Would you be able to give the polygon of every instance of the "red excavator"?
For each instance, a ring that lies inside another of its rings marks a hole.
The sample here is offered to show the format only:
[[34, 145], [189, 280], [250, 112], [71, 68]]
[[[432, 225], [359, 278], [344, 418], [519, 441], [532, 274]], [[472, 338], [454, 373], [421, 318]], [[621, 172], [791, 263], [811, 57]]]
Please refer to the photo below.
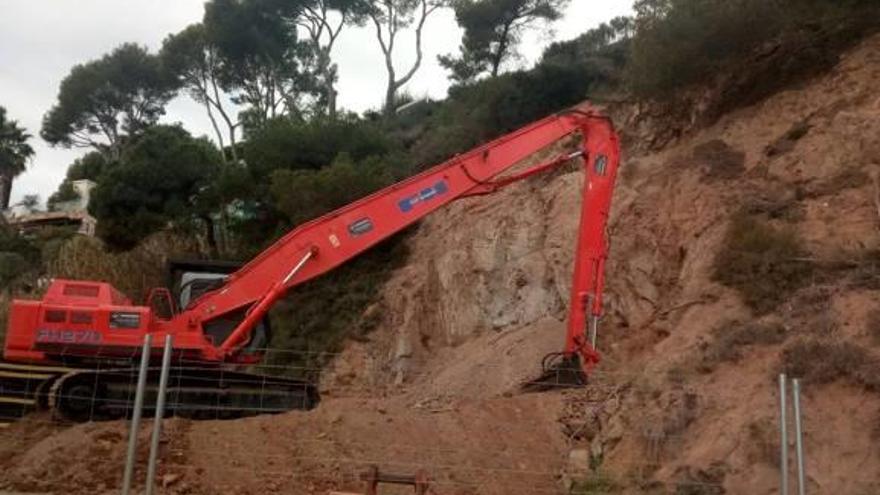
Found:
[[[607, 250], [606, 227], [619, 158], [619, 140], [609, 119], [588, 106], [545, 118], [339, 209], [297, 227], [239, 269], [195, 264], [186, 267], [180, 285], [152, 290], [145, 305], [137, 305], [106, 282], [54, 279], [42, 300], [13, 300], [0, 370], [0, 414], [13, 418], [35, 408], [49, 408], [72, 420], [123, 417], [130, 411], [136, 380], [133, 362], [138, 359], [145, 334], [153, 335], [151, 359], [160, 358], [164, 337], [172, 335], [175, 366], [171, 372], [168, 404], [173, 413], [193, 417], [238, 417], [250, 414], [312, 408], [319, 401], [317, 390], [309, 381], [247, 373], [240, 368], [260, 362], [266, 343], [265, 321], [270, 308], [290, 289], [332, 270], [449, 203], [462, 198], [490, 194], [514, 182], [545, 172], [580, 158], [586, 175], [564, 351], [545, 358], [545, 369], [555, 372], [554, 381], [581, 383], [600, 358], [593, 347], [602, 306], [603, 273]], [[545, 163], [515, 173], [509, 170], [526, 158], [568, 136], [580, 136], [578, 150], [569, 151]], [[150, 393], [155, 393], [158, 369], [150, 369], [146, 404], [151, 404]], [[559, 370], [570, 370], [567, 376], [560, 376]]]

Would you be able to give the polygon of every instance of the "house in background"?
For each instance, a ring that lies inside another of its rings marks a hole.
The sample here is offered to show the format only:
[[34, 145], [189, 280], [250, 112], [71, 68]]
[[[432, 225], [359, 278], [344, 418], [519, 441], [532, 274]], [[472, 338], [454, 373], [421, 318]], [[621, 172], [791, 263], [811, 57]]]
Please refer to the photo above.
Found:
[[70, 182], [73, 190], [78, 198], [65, 201], [57, 202], [51, 205], [51, 210], [55, 212], [83, 212], [87, 211], [90, 198], [90, 194], [97, 183], [87, 179], [75, 180]]
[[54, 203], [51, 211], [35, 211], [22, 205], [15, 205], [3, 212], [8, 224], [24, 233], [30, 232], [49, 227], [75, 227], [77, 233], [90, 236], [95, 236], [96, 219], [89, 214], [87, 210], [91, 192], [96, 184], [90, 180], [84, 179], [70, 182], [77, 197], [66, 201]]

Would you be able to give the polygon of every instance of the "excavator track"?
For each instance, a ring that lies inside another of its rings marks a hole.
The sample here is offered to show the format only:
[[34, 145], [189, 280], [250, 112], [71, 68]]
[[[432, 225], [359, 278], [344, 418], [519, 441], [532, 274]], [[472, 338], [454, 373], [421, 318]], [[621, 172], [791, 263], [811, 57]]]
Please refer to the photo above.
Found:
[[[138, 369], [126, 366], [109, 369], [77, 369], [65, 367], [39, 366], [0, 362], [0, 428], [33, 411], [50, 409], [57, 417], [75, 422], [119, 419], [130, 415], [136, 392]], [[319, 395], [314, 385], [304, 381], [232, 371], [214, 367], [174, 367], [170, 369], [166, 403], [166, 414], [199, 419], [229, 419], [294, 410], [310, 410], [319, 403]], [[158, 392], [160, 368], [149, 368], [144, 399], [144, 415], [152, 415]]]
[[68, 367], [12, 363], [0, 361], [0, 428], [5, 428], [12, 422], [33, 411], [47, 408], [48, 398], [47, 393], [51, 384], [61, 376], [76, 370]]

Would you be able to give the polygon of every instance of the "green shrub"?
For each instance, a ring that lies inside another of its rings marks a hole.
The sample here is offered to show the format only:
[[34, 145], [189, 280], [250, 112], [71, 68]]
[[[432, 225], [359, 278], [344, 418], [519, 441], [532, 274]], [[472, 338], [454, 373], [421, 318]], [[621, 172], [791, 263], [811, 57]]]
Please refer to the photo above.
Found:
[[40, 247], [30, 239], [22, 236], [12, 230], [0, 225], [0, 290], [4, 289], [8, 292], [12, 292], [16, 281], [20, 280], [24, 275], [38, 271], [41, 265]]
[[309, 169], [316, 170], [331, 164], [340, 153], [347, 153], [356, 163], [370, 156], [381, 156], [392, 151], [394, 145], [376, 124], [360, 120], [354, 117], [344, 116], [338, 121], [319, 119], [303, 123], [286, 118], [277, 118], [268, 122], [265, 127], [249, 136], [244, 146], [244, 156], [254, 177], [258, 180], [269, 177], [275, 169]]
[[293, 288], [283, 301], [279, 302], [271, 313], [272, 334], [269, 348], [274, 349], [264, 359], [268, 372], [311, 377], [332, 359], [332, 353], [339, 352], [347, 339], [364, 339], [381, 322], [380, 289], [391, 273], [405, 261], [407, 254], [405, 240], [406, 232], [384, 242], [348, 263], [314, 280]]
[[587, 98], [591, 88], [605, 81], [605, 76], [591, 67], [580, 65], [569, 66], [545, 63], [531, 70], [508, 73], [497, 77], [450, 88], [449, 97], [433, 113], [426, 124], [424, 133], [414, 142], [410, 151], [415, 163], [424, 168], [433, 165], [536, 120], [575, 105]]
[[746, 304], [759, 314], [770, 312], [808, 282], [813, 272], [813, 264], [805, 259], [808, 254], [800, 239], [792, 229], [778, 228], [749, 215], [737, 214], [731, 223], [723, 244], [714, 261], [713, 279], [737, 290]]
[[731, 82], [739, 83], [736, 90], [726, 92], [731, 105], [746, 104], [785, 86], [798, 78], [832, 66], [841, 50], [879, 28], [880, 4], [872, 0], [830, 1], [824, 0], [784, 0], [771, 2], [764, 0], [641, 0], [636, 3], [636, 29], [627, 70], [627, 85], [638, 97], [661, 98], [683, 88], [711, 80], [722, 68], [732, 72]]
[[773, 3], [761, 0], [648, 0], [640, 3], [645, 7], [637, 18], [637, 33], [633, 41], [627, 79], [630, 89], [640, 96], [651, 97], [662, 96], [682, 87], [704, 80], [718, 68], [719, 62], [749, 52], [751, 48], [771, 37], [781, 29], [783, 21]]
[[295, 170], [279, 169], [272, 172], [270, 190], [276, 209], [285, 214], [291, 225], [296, 225], [353, 202], [395, 182], [402, 175], [391, 158], [371, 158], [355, 164], [347, 154], [342, 154], [331, 164], [318, 170]]

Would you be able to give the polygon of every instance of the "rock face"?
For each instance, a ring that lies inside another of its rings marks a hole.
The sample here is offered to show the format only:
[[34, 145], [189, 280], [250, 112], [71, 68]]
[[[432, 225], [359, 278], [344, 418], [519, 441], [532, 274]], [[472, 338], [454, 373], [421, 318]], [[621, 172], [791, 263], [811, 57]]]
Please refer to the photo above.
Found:
[[[699, 355], [724, 321], [756, 319], [734, 290], [712, 281], [712, 267], [733, 213], [746, 208], [766, 213], [773, 224], [796, 230], [814, 258], [828, 262], [851, 258], [880, 246], [880, 38], [874, 37], [844, 56], [833, 72], [749, 107], [729, 113], [709, 127], [670, 139], [655, 118], [653, 135], [640, 121], [642, 110], [625, 107], [608, 109], [629, 143], [615, 196], [611, 226], [612, 252], [607, 270], [609, 303], [599, 342], [606, 359], [602, 371], [628, 377], [628, 386], [654, 387], [657, 396], [646, 402], [628, 393], [620, 413], [631, 434], [605, 453], [606, 465], [622, 467], [629, 455], [657, 457], [651, 464], [660, 478], [720, 476], [729, 493], [757, 493], [772, 487], [772, 477], [751, 476], [743, 489], [730, 489], [731, 483], [745, 480], [753, 453], [740, 443], [754, 425], [773, 417], [772, 375], [779, 366], [780, 346], [748, 348], [745, 359], [718, 367], [711, 373], [668, 380], [685, 363]], [[511, 393], [522, 380], [534, 374], [541, 355], [562, 348], [583, 174], [573, 165], [552, 175], [521, 183], [492, 196], [462, 201], [427, 219], [410, 239], [410, 260], [382, 290], [386, 319], [368, 343], [352, 344], [336, 362], [337, 371], [328, 375], [326, 386], [333, 389], [337, 374], [354, 375], [360, 383], [410, 385], [422, 395], [486, 397]], [[815, 326], [834, 330], [834, 338], [862, 339], [865, 318], [880, 293], [852, 286], [820, 273], [811, 285], [765, 318], [783, 322], [789, 339]], [[848, 485], [833, 485], [844, 478], [831, 472], [814, 476], [820, 486], [863, 487], [868, 475], [855, 475]], [[700, 406], [686, 422], [672, 418], [687, 396]], [[855, 449], [872, 459], [870, 473], [878, 473], [880, 463], [862, 438], [851, 438]], [[816, 429], [827, 403], [818, 392], [811, 398]], [[815, 457], [816, 464], [835, 466], [830, 448]], [[853, 390], [873, 410], [880, 406], [876, 396]], [[667, 460], [670, 438], [676, 438], [677, 462]], [[648, 151], [645, 142], [669, 142], [662, 150]], [[724, 469], [709, 468], [710, 461], [725, 462]], [[710, 433], [723, 424], [727, 437]], [[644, 436], [661, 438], [646, 448]]]

